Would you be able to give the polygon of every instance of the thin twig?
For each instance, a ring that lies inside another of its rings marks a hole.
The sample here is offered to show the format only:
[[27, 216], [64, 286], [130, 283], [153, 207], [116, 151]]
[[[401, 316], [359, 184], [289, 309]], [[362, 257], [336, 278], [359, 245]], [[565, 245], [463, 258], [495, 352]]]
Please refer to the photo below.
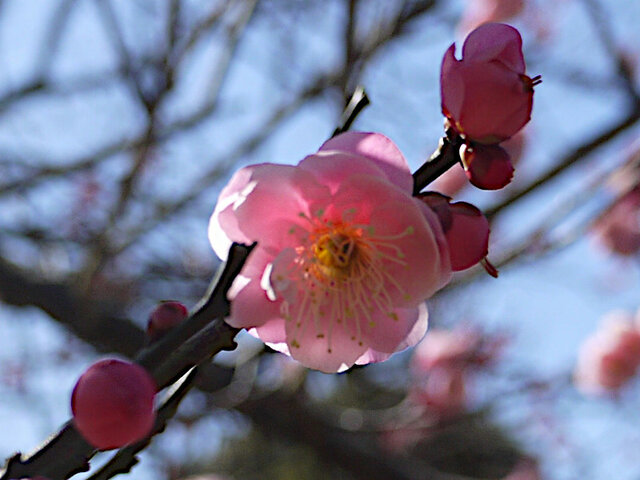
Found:
[[456, 135], [449, 131], [446, 136], [442, 137], [437, 148], [428, 160], [413, 174], [414, 184], [413, 195], [417, 195], [428, 185], [457, 163], [460, 162], [459, 149], [463, 142], [460, 136]]

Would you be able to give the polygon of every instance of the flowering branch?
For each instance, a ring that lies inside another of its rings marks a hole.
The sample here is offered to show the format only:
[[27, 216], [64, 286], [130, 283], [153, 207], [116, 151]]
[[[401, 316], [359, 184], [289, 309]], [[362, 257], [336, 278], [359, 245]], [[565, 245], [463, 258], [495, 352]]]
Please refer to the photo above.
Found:
[[[240, 331], [224, 322], [230, 307], [226, 294], [235, 278], [241, 270], [249, 254], [255, 245], [247, 246], [235, 243], [230, 247], [228, 258], [209, 290], [191, 316], [160, 340], [139, 353], [134, 360], [149, 371], [160, 389], [172, 384], [192, 368], [188, 376], [161, 407], [151, 436], [163, 431], [167, 421], [174, 413], [180, 401], [194, 385], [197, 369], [193, 368], [223, 350], [232, 350], [237, 346], [233, 338]], [[85, 441], [69, 420], [58, 433], [36, 452], [24, 459], [19, 452], [9, 459], [0, 480], [45, 475], [52, 480], [65, 479], [77, 473], [89, 470], [89, 460], [97, 451]], [[127, 471], [137, 462], [135, 455], [148, 445], [150, 437], [132, 445], [121, 449], [106, 466], [94, 475], [95, 479], [105, 479]], [[368, 105], [369, 101], [363, 88], [359, 87], [355, 91], [344, 112], [336, 132], [347, 130], [362, 110]]]
[[[201, 303], [190, 317], [159, 342], [144, 350], [136, 357], [136, 361], [148, 369], [161, 389], [180, 377], [190, 368], [204, 361], [222, 350], [236, 348], [233, 338], [239, 330], [229, 326], [223, 320], [230, 310], [226, 294], [233, 281], [242, 268], [253, 246], [233, 244], [229, 252], [229, 257]], [[69, 420], [57, 434], [50, 439], [36, 452], [25, 458], [18, 452], [9, 459], [0, 480], [6, 480], [41, 475], [53, 480], [64, 480], [75, 474], [89, 469], [89, 460], [97, 451], [83, 439]], [[188, 385], [194, 380], [190, 374]]]

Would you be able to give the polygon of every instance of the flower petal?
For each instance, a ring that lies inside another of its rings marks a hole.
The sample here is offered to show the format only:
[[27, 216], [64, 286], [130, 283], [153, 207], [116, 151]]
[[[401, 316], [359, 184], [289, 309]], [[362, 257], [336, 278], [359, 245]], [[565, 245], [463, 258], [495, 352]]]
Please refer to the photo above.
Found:
[[413, 187], [413, 181], [407, 161], [394, 143], [387, 137], [379, 133], [357, 132], [346, 132], [329, 140], [322, 145], [319, 151], [326, 151], [335, 150], [362, 156], [372, 160], [385, 174], [390, 181], [403, 190], [411, 191]]
[[391, 354], [415, 344], [423, 337], [427, 327], [428, 321], [428, 315], [425, 304], [423, 301], [417, 308], [401, 309], [396, 309], [394, 318], [387, 316], [380, 316], [378, 320], [378, 324], [374, 326], [367, 324], [363, 325], [363, 338], [365, 343], [369, 346], [371, 350], [383, 353]]
[[225, 320], [228, 324], [237, 328], [248, 328], [262, 325], [280, 318], [280, 307], [281, 301], [273, 301], [269, 299], [267, 293], [261, 285], [262, 274], [273, 257], [258, 244], [249, 256], [239, 276], [235, 279], [227, 296], [231, 302], [231, 309], [230, 316]]
[[308, 319], [300, 325], [291, 320], [286, 323], [287, 343], [292, 357], [307, 366], [328, 373], [333, 373], [345, 370], [355, 364], [356, 360], [368, 349], [364, 344], [360, 344], [346, 328], [344, 323], [339, 324], [325, 316], [314, 319]]
[[455, 44], [452, 44], [447, 50], [444, 55], [441, 67], [440, 82], [442, 111], [445, 116], [453, 120], [460, 118], [464, 97], [464, 82], [461, 73], [461, 67], [460, 63], [455, 57]]
[[473, 30], [467, 37], [464, 43], [462, 52], [463, 60], [478, 62], [498, 61], [514, 72], [521, 74], [525, 73], [525, 64], [524, 57], [522, 53], [522, 39], [520, 34], [517, 29], [508, 25], [499, 23], [487, 23]]
[[500, 64], [496, 63], [464, 63], [458, 71], [464, 82], [463, 101], [458, 117], [454, 117], [463, 133], [473, 140], [485, 143], [495, 143], [505, 140], [519, 131], [530, 119], [533, 95], [532, 90], [527, 90], [523, 80]]
[[388, 180], [388, 178], [384, 171], [369, 159], [358, 155], [336, 151], [328, 150], [326, 151], [321, 151], [302, 160], [299, 165], [303, 169], [313, 174], [319, 183], [329, 188], [330, 192], [334, 194], [343, 182], [345, 177], [344, 167], [348, 165], [348, 175], [370, 175], [381, 179]]
[[250, 180], [255, 183], [251, 191], [235, 209], [234, 214], [243, 234], [252, 241], [259, 241], [265, 248], [272, 246], [279, 248], [291, 241], [290, 229], [308, 226], [308, 219], [316, 215], [316, 211], [329, 202], [329, 189], [325, 186], [318, 184], [312, 174], [302, 169], [293, 166], [265, 164], [254, 170]]
[[390, 187], [384, 182], [368, 177], [350, 177], [336, 194], [332, 205], [339, 211], [352, 211], [354, 224], [369, 225], [369, 229], [365, 231], [366, 241], [377, 247], [386, 284], [384, 288], [396, 307], [416, 306], [437, 291], [450, 275], [448, 257], [443, 258], [437, 239], [438, 234], [442, 235], [438, 222], [429, 223], [417, 200], [401, 191]]
[[246, 195], [247, 188], [251, 179], [252, 173], [257, 165], [238, 170], [232, 177], [229, 182], [223, 189], [220, 194], [213, 213], [210, 219], [208, 230], [208, 234], [209, 240], [215, 252], [221, 260], [225, 261], [231, 244], [235, 241], [239, 243], [251, 243], [247, 237], [242, 233], [233, 214], [234, 205], [241, 201]]

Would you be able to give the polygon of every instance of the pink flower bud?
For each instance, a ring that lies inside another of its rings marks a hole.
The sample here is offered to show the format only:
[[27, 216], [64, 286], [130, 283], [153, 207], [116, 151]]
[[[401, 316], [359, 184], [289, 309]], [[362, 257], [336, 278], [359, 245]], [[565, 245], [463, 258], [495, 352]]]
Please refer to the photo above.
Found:
[[493, 22], [501, 22], [519, 15], [523, 10], [525, 6], [525, 0], [468, 0], [466, 8], [458, 28], [464, 33], [468, 32], [474, 28], [484, 23]]
[[430, 371], [436, 368], [451, 367], [462, 369], [474, 358], [481, 348], [481, 337], [477, 332], [467, 329], [446, 330], [442, 329], [432, 329], [426, 334], [424, 339], [416, 346], [411, 364], [413, 372], [417, 375]]
[[153, 311], [148, 319], [147, 328], [147, 335], [152, 342], [157, 340], [174, 327], [186, 319], [188, 315], [188, 310], [182, 303], [175, 301], [166, 301], [159, 304]]
[[583, 344], [580, 351], [574, 377], [577, 387], [585, 393], [603, 393], [607, 391], [617, 391], [627, 383], [635, 374], [640, 364], [640, 333], [636, 328], [632, 315], [622, 312], [613, 312], [606, 316], [602, 329], [598, 331]]
[[446, 238], [452, 270], [457, 271], [467, 269], [481, 261], [487, 254], [490, 229], [486, 218], [474, 205], [464, 202], [449, 203], [449, 198], [436, 192], [428, 192], [419, 196], [437, 215]]
[[465, 166], [465, 172], [471, 183], [477, 187], [486, 190], [496, 190], [505, 187], [512, 179], [514, 170], [509, 155], [500, 145], [464, 144], [460, 150], [460, 156]]
[[154, 380], [144, 368], [136, 364], [114, 359], [105, 359], [95, 363], [81, 375], [72, 393], [71, 405], [74, 425], [86, 440], [97, 449], [106, 450], [120, 447], [144, 439], [150, 432], [156, 419], [153, 405], [156, 388]]
[[636, 188], [619, 199], [594, 226], [595, 232], [601, 244], [614, 253], [624, 256], [631, 256], [640, 252], [640, 188]]
[[512, 136], [524, 126], [530, 119], [533, 97], [533, 87], [540, 82], [539, 77], [532, 79], [525, 75], [525, 64], [522, 52], [522, 40], [518, 30], [505, 24], [489, 23], [479, 27], [469, 34], [464, 43], [461, 61], [455, 58], [455, 43], [444, 54], [441, 70], [441, 89], [442, 111], [454, 129], [469, 140], [489, 144], [498, 143]]

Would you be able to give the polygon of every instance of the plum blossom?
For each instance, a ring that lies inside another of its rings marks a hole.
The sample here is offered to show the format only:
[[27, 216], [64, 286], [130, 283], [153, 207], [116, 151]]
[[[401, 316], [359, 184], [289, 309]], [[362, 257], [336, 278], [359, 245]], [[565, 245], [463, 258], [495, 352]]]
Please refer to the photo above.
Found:
[[438, 329], [432, 329], [419, 344], [414, 351], [412, 359], [412, 369], [417, 372], [428, 372], [436, 368], [451, 367], [463, 368], [474, 357], [481, 347], [482, 338], [478, 332], [468, 329], [459, 328], [454, 330]]
[[427, 407], [429, 413], [438, 420], [448, 420], [464, 412], [467, 402], [467, 389], [472, 371], [485, 366], [497, 356], [505, 341], [498, 337], [493, 338], [485, 336], [478, 330], [460, 327], [453, 330], [438, 329], [430, 330], [414, 350], [410, 366], [412, 380], [409, 398], [415, 403]]
[[158, 340], [168, 333], [169, 331], [188, 317], [188, 309], [182, 303], [175, 301], [162, 301], [151, 313], [147, 322], [146, 334], [149, 341], [153, 342]]
[[621, 196], [607, 212], [594, 225], [595, 232], [600, 243], [610, 251], [622, 256], [631, 256], [640, 252], [640, 187], [637, 187], [626, 194]]
[[463, 45], [461, 61], [455, 58], [455, 44], [451, 45], [444, 55], [441, 70], [441, 95], [443, 112], [457, 132], [479, 143], [494, 144], [507, 139], [520, 130], [530, 119], [533, 97], [533, 87], [538, 79], [532, 79], [525, 75], [525, 63], [522, 51], [522, 40], [518, 31], [509, 25], [496, 23], [483, 24], [468, 35]]
[[459, 29], [465, 33], [484, 23], [493, 22], [501, 22], [512, 18], [522, 13], [525, 7], [525, 0], [468, 0], [464, 14], [459, 24]]
[[467, 401], [466, 385], [467, 381], [464, 369], [453, 367], [435, 367], [430, 373], [422, 382], [413, 384], [410, 390], [410, 397], [414, 403], [420, 404], [426, 406], [431, 414], [440, 420], [446, 420], [457, 416], [464, 412]]
[[485, 189], [498, 189], [504, 187], [511, 180], [513, 169], [508, 153], [497, 144], [516, 134], [530, 120], [533, 101], [533, 87], [541, 82], [540, 77], [529, 78], [525, 73], [526, 66], [522, 52], [522, 38], [516, 29], [506, 24], [488, 23], [477, 28], [467, 36], [462, 49], [462, 59], [455, 58], [455, 44], [451, 45], [444, 55], [441, 68], [441, 105], [448, 124], [465, 141], [460, 156], [470, 181], [476, 186]]
[[451, 266], [447, 242], [438, 217], [426, 204], [411, 196], [413, 181], [406, 160], [390, 139], [375, 133], [348, 132], [326, 142], [317, 153], [306, 157], [296, 166], [269, 164], [254, 165], [239, 170], [222, 191], [210, 222], [209, 239], [216, 253], [224, 260], [231, 242], [249, 243], [258, 242], [230, 291], [231, 311], [228, 323], [237, 328], [245, 328], [274, 348], [291, 356], [306, 366], [327, 372], [341, 371], [353, 365], [380, 361], [420, 340], [426, 331], [427, 311], [423, 302], [450, 280]]
[[593, 335], [585, 341], [580, 350], [574, 377], [575, 384], [583, 393], [592, 394], [613, 393], [619, 391], [635, 375], [640, 364], [640, 332], [638, 328], [638, 321], [629, 313], [622, 311], [614, 311], [605, 316], [602, 327]]

